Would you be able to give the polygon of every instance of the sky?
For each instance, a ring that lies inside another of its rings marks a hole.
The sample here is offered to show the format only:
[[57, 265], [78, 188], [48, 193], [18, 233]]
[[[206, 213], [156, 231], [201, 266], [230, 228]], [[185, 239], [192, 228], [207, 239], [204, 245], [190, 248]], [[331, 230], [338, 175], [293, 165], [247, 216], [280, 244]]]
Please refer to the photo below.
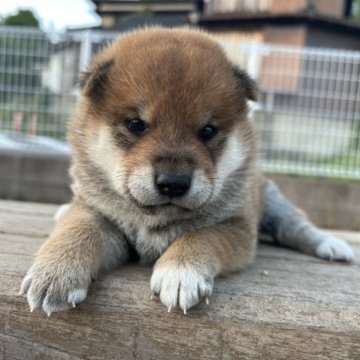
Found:
[[98, 25], [100, 21], [94, 10], [94, 6], [90, 0], [0, 0], [0, 15], [1, 17], [16, 13], [18, 9], [28, 9], [33, 10], [35, 14], [40, 21], [41, 27], [45, 30], [55, 29], [56, 30], [63, 30], [67, 28], [75, 28], [89, 26]]

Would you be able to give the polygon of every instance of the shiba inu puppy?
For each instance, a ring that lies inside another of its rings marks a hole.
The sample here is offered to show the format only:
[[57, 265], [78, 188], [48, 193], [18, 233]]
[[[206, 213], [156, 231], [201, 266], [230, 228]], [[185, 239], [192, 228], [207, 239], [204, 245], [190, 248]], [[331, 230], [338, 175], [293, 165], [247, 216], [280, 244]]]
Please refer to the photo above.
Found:
[[23, 280], [21, 292], [26, 293], [31, 310], [41, 308], [48, 314], [74, 306], [85, 299], [90, 283], [100, 271], [114, 269], [127, 261], [134, 249], [143, 263], [155, 263], [151, 281], [151, 290], [169, 310], [178, 306], [185, 311], [211, 295], [215, 276], [245, 268], [254, 258], [259, 230], [272, 236], [279, 244], [329, 260], [350, 261], [353, 251], [344, 241], [316, 228], [282, 196], [274, 184], [262, 177], [257, 166], [257, 137], [252, 123], [248, 118], [248, 101], [257, 99], [258, 91], [255, 83], [244, 71], [235, 67], [227, 58], [220, 45], [208, 35], [197, 30], [152, 28], [133, 32], [122, 37], [98, 55], [80, 79], [82, 100], [70, 126], [69, 137], [73, 152], [71, 172], [74, 196], [72, 203], [63, 213], [50, 237], [40, 249], [34, 263]]

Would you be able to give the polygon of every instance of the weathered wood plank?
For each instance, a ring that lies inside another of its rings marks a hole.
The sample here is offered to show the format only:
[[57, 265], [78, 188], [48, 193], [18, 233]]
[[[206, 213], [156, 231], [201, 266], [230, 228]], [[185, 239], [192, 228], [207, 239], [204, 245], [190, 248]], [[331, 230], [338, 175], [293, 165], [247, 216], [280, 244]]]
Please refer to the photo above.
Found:
[[7, 336], [0, 334], [0, 355], [1, 359], [21, 360], [28, 359], [36, 359], [59, 360], [76, 360], [81, 358], [79, 357], [75, 357], [53, 348], [49, 351], [47, 347], [17, 338], [18, 337]]
[[360, 247], [359, 234], [350, 233], [343, 236], [350, 239], [355, 249], [356, 259], [352, 265], [327, 262], [288, 250], [264, 244], [260, 245], [254, 265], [242, 273], [235, 274], [217, 280], [209, 306], [201, 304], [185, 316], [180, 312], [168, 313], [162, 304], [150, 299], [149, 284], [151, 269], [132, 264], [100, 277], [92, 286], [88, 299], [77, 308], [48, 317], [40, 311], [30, 313], [24, 297], [17, 295], [21, 280], [32, 261], [33, 255], [45, 239], [53, 224], [52, 216], [56, 207], [36, 207], [35, 215], [30, 208], [11, 203], [12, 215], [5, 211], [4, 204], [0, 202], [0, 261], [0, 359], [180, 359], [323, 359], [360, 359]]
[[49, 234], [55, 223], [52, 217], [28, 214], [0, 213], [0, 233], [7, 234], [15, 234], [42, 237], [46, 236]]
[[0, 214], [3, 213], [29, 214], [34, 215], [42, 215], [52, 217], [55, 213], [59, 206], [59, 205], [50, 204], [46, 204], [27, 202], [23, 202], [7, 200], [0, 200]]

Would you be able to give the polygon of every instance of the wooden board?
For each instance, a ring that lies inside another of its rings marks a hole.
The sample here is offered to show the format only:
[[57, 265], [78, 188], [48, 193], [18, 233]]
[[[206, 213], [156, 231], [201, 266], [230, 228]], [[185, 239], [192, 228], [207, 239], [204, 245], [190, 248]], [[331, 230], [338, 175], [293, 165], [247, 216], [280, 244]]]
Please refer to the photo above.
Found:
[[217, 280], [209, 306], [201, 304], [184, 315], [180, 312], [167, 313], [166, 308], [158, 302], [150, 299], [149, 284], [151, 269], [130, 265], [104, 276], [92, 286], [88, 299], [75, 309], [48, 317], [38, 310], [30, 314], [25, 298], [18, 295], [21, 280], [32, 261], [33, 255], [46, 238], [53, 225], [53, 216], [57, 206], [0, 201], [0, 359], [167, 359], [270, 359], [360, 359], [360, 234], [339, 232], [352, 243], [356, 253], [356, 260], [350, 265], [327, 262], [288, 250], [268, 245], [260, 245], [254, 265], [244, 272]]

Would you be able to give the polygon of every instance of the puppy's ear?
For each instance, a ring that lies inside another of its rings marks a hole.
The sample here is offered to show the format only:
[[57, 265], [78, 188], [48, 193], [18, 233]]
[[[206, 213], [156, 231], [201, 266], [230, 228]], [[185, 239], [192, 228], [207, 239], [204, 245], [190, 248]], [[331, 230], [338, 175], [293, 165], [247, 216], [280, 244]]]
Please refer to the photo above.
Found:
[[108, 86], [109, 82], [109, 70], [113, 65], [115, 60], [111, 59], [104, 62], [89, 67], [88, 70], [82, 73], [79, 80], [79, 85], [80, 89], [84, 95], [90, 97], [94, 98], [94, 97], [98, 98], [102, 96], [105, 92]]
[[259, 98], [259, 89], [255, 81], [248, 75], [246, 71], [242, 70], [235, 66], [234, 68], [233, 66], [233, 72], [238, 82], [238, 86], [243, 89], [243, 91], [245, 95], [248, 100], [257, 101]]

